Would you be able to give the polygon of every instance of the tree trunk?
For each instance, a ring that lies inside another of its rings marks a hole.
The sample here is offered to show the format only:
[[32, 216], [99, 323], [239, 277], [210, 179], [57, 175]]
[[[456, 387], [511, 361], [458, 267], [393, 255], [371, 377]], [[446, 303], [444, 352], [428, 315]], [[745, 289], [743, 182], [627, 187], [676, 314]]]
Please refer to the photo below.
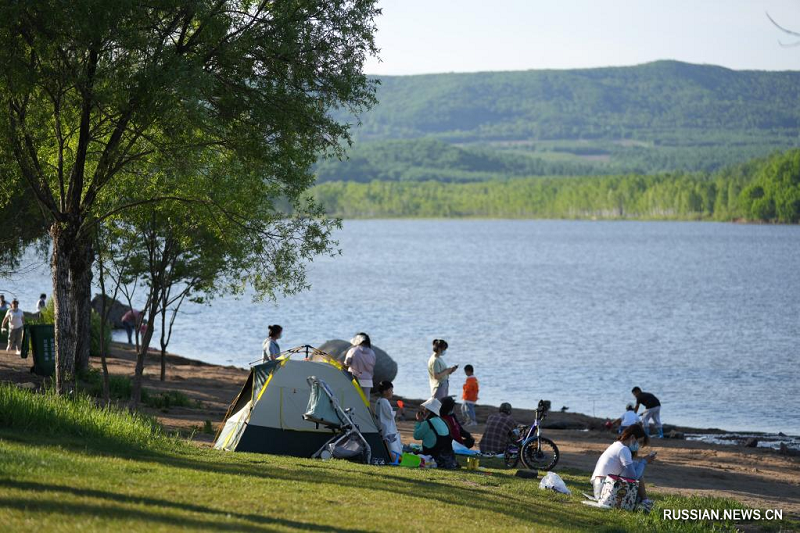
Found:
[[157, 315], [158, 307], [158, 297], [152, 294], [148, 301], [148, 305], [142, 312], [143, 317], [146, 311], [149, 319], [139, 347], [132, 386], [131, 409], [136, 409], [140, 405], [143, 374], [145, 360], [153, 334], [154, 328], [154, 322]]
[[100, 350], [101, 363], [103, 379], [103, 395], [104, 405], [110, 406], [110, 387], [106, 355], [105, 333], [109, 311], [110, 306], [107, 297], [105, 284], [104, 267], [102, 260], [102, 256], [98, 258], [99, 276], [99, 281], [101, 292], [101, 314], [100, 335], [101, 339]]
[[76, 362], [76, 372], [79, 373], [88, 370], [91, 350], [91, 293], [92, 271], [93, 252], [90, 241], [80, 242], [79, 248], [75, 252], [76, 257], [71, 266], [71, 277], [74, 296], [75, 314], [77, 318], [77, 339]]
[[77, 326], [70, 274], [70, 264], [77, 244], [76, 231], [77, 224], [54, 222], [50, 229], [52, 244], [51, 269], [53, 285], [53, 291], [55, 334], [56, 367], [55, 372], [56, 390], [58, 394], [64, 394], [72, 392], [75, 386], [75, 360], [77, 348]]

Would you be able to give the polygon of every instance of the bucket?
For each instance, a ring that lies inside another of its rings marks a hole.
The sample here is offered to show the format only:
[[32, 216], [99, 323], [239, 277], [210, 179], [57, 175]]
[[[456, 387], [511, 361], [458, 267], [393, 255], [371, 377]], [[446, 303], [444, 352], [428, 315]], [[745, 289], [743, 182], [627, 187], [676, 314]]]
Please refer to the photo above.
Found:
[[399, 467], [400, 466], [411, 468], [420, 468], [421, 460], [419, 456], [414, 454], [408, 453], [403, 453], [399, 463]]

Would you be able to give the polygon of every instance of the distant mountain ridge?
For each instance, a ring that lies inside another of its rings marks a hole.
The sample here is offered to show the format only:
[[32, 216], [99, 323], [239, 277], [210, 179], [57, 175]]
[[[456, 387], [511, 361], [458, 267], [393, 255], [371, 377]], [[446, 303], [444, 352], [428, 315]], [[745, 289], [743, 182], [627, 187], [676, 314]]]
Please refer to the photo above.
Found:
[[636, 66], [570, 70], [542, 70], [382, 77], [377, 91], [378, 105], [358, 118], [340, 112], [336, 118], [353, 124], [354, 143], [345, 161], [321, 160], [316, 168], [318, 182], [349, 181], [418, 181], [471, 182], [512, 177], [710, 171], [800, 146], [800, 72], [735, 71], [723, 67], [663, 61]]
[[566, 70], [543, 70], [415, 75], [381, 77], [377, 93], [379, 104], [361, 117], [363, 124], [355, 133], [359, 140], [381, 140], [422, 137], [434, 137], [453, 142], [520, 141], [554, 139], [672, 139], [677, 132], [687, 130], [695, 137], [710, 134], [752, 136], [760, 131], [796, 137], [800, 130], [800, 72], [736, 71], [717, 66], [692, 64], [675, 61], [658, 61], [637, 66]]

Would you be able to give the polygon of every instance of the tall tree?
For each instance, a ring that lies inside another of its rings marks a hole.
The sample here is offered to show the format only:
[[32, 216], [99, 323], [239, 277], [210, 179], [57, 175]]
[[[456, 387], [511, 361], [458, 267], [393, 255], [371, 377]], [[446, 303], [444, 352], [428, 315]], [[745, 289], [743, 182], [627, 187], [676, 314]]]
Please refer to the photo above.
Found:
[[[291, 0], [281, 1], [217, 0], [155, 0], [146, 4], [134, 1], [77, 0], [59, 3], [34, 0], [0, 5], [0, 96], [5, 112], [0, 115], [0, 158], [10, 157], [16, 164], [13, 179], [32, 194], [45, 215], [52, 251], [53, 295], [56, 319], [56, 388], [61, 393], [74, 387], [75, 357], [88, 339], [87, 308], [90, 300], [93, 226], [133, 206], [156, 203], [169, 198], [162, 187], [163, 169], [180, 169], [182, 201], [198, 200], [195, 177], [203, 174], [210, 151], [270, 183], [293, 204], [314, 181], [308, 170], [320, 153], [336, 153], [348, 138], [348, 126], [333, 119], [330, 110], [341, 107], [356, 113], [374, 102], [374, 86], [362, 72], [365, 59], [376, 52], [374, 37], [375, 0]], [[136, 183], [123, 194], [112, 192], [117, 184]]]

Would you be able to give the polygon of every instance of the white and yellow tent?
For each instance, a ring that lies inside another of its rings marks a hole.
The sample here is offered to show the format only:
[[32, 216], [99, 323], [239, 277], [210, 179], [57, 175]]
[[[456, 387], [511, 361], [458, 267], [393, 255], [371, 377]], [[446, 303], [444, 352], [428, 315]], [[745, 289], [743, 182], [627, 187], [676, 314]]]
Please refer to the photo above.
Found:
[[368, 401], [358, 383], [343, 368], [340, 363], [327, 354], [309, 346], [286, 350], [278, 360], [253, 366], [244, 387], [228, 409], [223, 425], [215, 441], [215, 448], [232, 451], [240, 451], [310, 457], [333, 435], [331, 431], [304, 419], [311, 389], [307, 380], [308, 376], [315, 376], [326, 383], [334, 393], [342, 407], [352, 409], [350, 415], [371, 447], [373, 461], [390, 462], [389, 455], [370, 410]]

